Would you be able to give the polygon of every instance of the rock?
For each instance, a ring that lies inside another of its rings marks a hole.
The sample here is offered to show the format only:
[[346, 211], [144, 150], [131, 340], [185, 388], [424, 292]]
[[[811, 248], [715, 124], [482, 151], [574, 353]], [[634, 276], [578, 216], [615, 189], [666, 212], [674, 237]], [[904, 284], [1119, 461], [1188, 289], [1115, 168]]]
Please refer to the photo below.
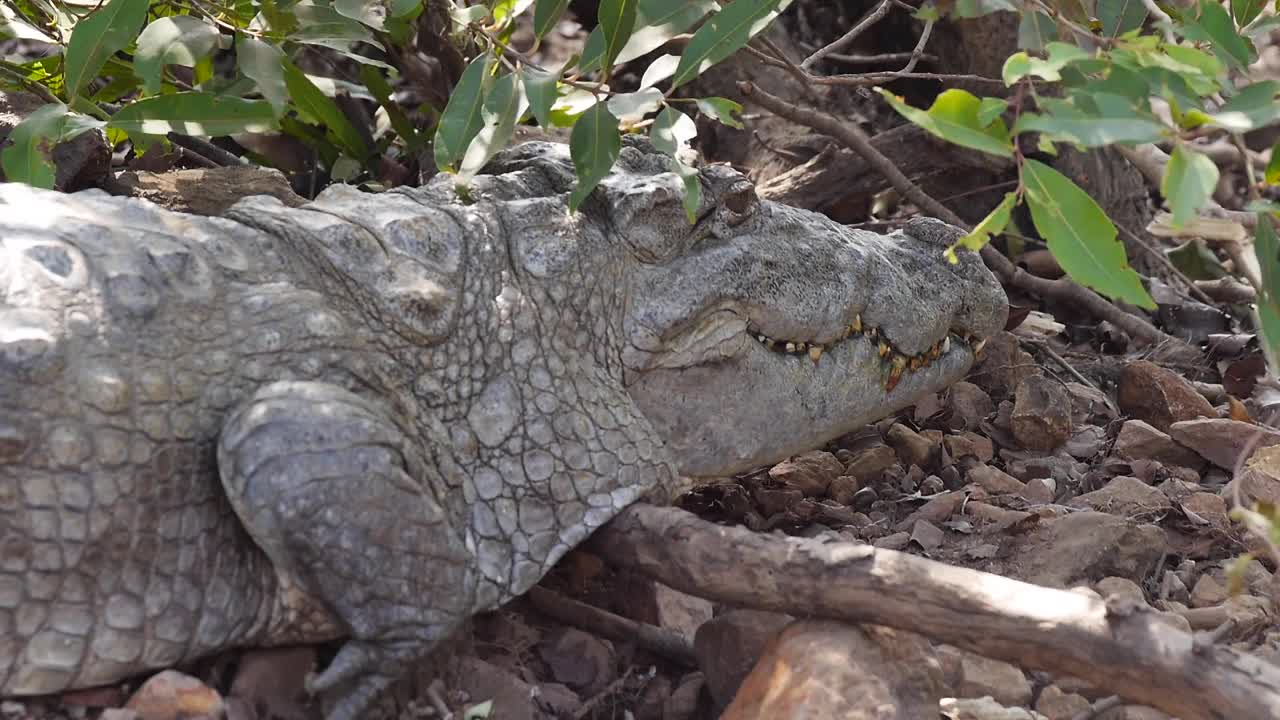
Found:
[[1093, 425], [1086, 425], [1078, 428], [1063, 446], [1063, 450], [1072, 457], [1082, 460], [1089, 460], [1096, 456], [1106, 444], [1106, 429]]
[[315, 669], [316, 649], [313, 645], [275, 648], [255, 648], [241, 655], [227, 700], [241, 700], [257, 710], [259, 715], [284, 720], [307, 720], [310, 715], [306, 709], [307, 697], [305, 682], [307, 674]]
[[684, 593], [661, 583], [654, 582], [653, 587], [657, 618], [654, 624], [682, 635], [691, 643], [699, 627], [713, 618], [714, 612], [712, 604], [709, 600]]
[[1097, 582], [1094, 586], [1095, 590], [1104, 598], [1124, 597], [1135, 603], [1147, 604], [1145, 593], [1137, 583], [1127, 578], [1115, 577], [1107, 577]]
[[946, 698], [941, 702], [939, 708], [944, 719], [951, 720], [1045, 720], [1042, 714], [1019, 707], [1005, 707], [990, 697], [964, 699]]
[[1011, 396], [1020, 383], [1027, 377], [1041, 374], [1041, 370], [1030, 354], [1021, 349], [1016, 336], [1006, 331], [998, 333], [988, 340], [976, 366], [970, 373], [969, 381], [984, 389], [994, 401], [1000, 401]]
[[535, 706], [530, 700], [534, 687], [511, 673], [493, 664], [472, 656], [460, 656], [458, 660], [457, 689], [469, 697], [468, 706], [488, 701], [493, 703], [490, 717], [508, 720], [538, 720], [541, 716], [535, 713]]
[[1106, 395], [1097, 389], [1077, 382], [1067, 382], [1066, 388], [1072, 399], [1072, 407], [1073, 425], [1079, 425], [1092, 424], [1100, 421], [1104, 424], [1115, 418], [1116, 414], [1107, 401]]
[[1227, 601], [1231, 597], [1227, 587], [1222, 584], [1210, 573], [1204, 573], [1198, 579], [1190, 593], [1190, 606], [1198, 608], [1211, 607], [1219, 605]]
[[[1280, 503], [1280, 445], [1257, 449], [1246, 463], [1236, 482], [1240, 483], [1241, 494], [1245, 497], [1241, 500], [1247, 504], [1250, 500], [1276, 503]], [[1230, 485], [1223, 492], [1230, 492]]]
[[1228, 532], [1231, 525], [1227, 502], [1223, 497], [1212, 493], [1204, 492], [1197, 492], [1189, 495], [1180, 502], [1179, 506], [1192, 522], [1201, 522], [1221, 532]]
[[805, 497], [804, 493], [800, 488], [787, 484], [762, 483], [750, 488], [751, 496], [761, 514], [767, 518], [790, 510]]
[[[582, 705], [582, 699], [568, 687], [560, 683], [548, 682], [536, 684], [534, 701], [539, 709], [544, 711], [551, 717], [573, 717]], [[655, 717], [660, 717], [660, 711], [655, 713]], [[656, 676], [653, 680], [657, 680], [662, 676]], [[666, 689], [669, 693], [669, 683]], [[659, 688], [662, 683], [658, 682]]]
[[911, 535], [905, 531], [899, 531], [878, 539], [872, 543], [874, 547], [882, 549], [898, 551], [904, 550], [909, 546], [911, 539]]
[[861, 451], [846, 466], [843, 473], [855, 478], [860, 487], [870, 487], [880, 482], [886, 470], [897, 463], [897, 456], [893, 449], [885, 445], [877, 445]]
[[1030, 503], [1039, 504], [1048, 504], [1054, 501], [1056, 494], [1056, 482], [1051, 478], [1035, 478], [1028, 481], [1021, 492], [1021, 496]]
[[784, 614], [750, 610], [731, 610], [703, 624], [695, 634], [694, 645], [695, 653], [707, 687], [717, 707], [722, 708], [732, 701], [740, 686], [775, 634], [792, 621], [791, 617]]
[[1142, 420], [1128, 420], [1123, 423], [1117, 436], [1113, 450], [1116, 455], [1129, 460], [1152, 460], [1166, 464], [1178, 465], [1198, 471], [1204, 467], [1204, 460], [1195, 452], [1173, 440], [1170, 436]]
[[817, 497], [825, 495], [832, 480], [844, 473], [844, 468], [832, 453], [822, 451], [812, 451], [792, 458], [776, 465], [768, 471], [769, 477], [787, 484], [799, 490], [807, 497]]
[[1047, 686], [1040, 692], [1035, 705], [1035, 710], [1043, 715], [1049, 720], [1073, 720], [1076, 716], [1089, 710], [1091, 706], [1090, 702], [1082, 696], [1074, 693], [1067, 693], [1057, 686], [1052, 684]]
[[961, 651], [961, 681], [956, 693], [961, 697], [970, 698], [978, 698], [989, 696], [1004, 705], [1012, 706], [1029, 704], [1032, 698], [1031, 684], [1020, 669], [1006, 662], [991, 659], [974, 653]]
[[612, 643], [574, 628], [562, 627], [549, 632], [537, 646], [538, 655], [547, 665], [555, 681], [566, 685], [582, 696], [590, 697], [614, 680], [616, 663]]
[[931, 552], [941, 545], [944, 539], [944, 534], [942, 530], [927, 521], [922, 519], [917, 521], [914, 526], [910, 537], [910, 541], [915, 543], [919, 546], [927, 553]]
[[1071, 398], [1065, 388], [1058, 381], [1039, 375], [1033, 375], [1022, 380], [1016, 388], [1014, 405], [1010, 421], [1010, 429], [1021, 447], [1040, 450], [1052, 450], [1062, 445], [1071, 435]]
[[993, 494], [1021, 494], [1025, 488], [1024, 483], [1010, 475], [994, 467], [985, 464], [974, 466], [966, 475], [967, 481], [978, 485]]
[[1213, 464], [1228, 471], [1233, 471], [1242, 452], [1252, 443], [1255, 456], [1260, 449], [1280, 444], [1280, 432], [1256, 425], [1226, 418], [1209, 418], [1176, 422], [1169, 427], [1169, 434], [1175, 441], [1191, 449]]
[[1161, 431], [1168, 432], [1171, 424], [1200, 417], [1216, 418], [1217, 414], [1207, 400], [1185, 379], [1172, 371], [1148, 361], [1136, 361], [1128, 364], [1122, 371], [1118, 384], [1118, 403], [1122, 412], [1129, 416], [1145, 421]]
[[890, 427], [886, 435], [889, 445], [895, 450], [897, 457], [904, 467], [917, 466], [921, 468], [936, 467], [939, 447], [926, 438], [902, 424], [898, 423]]
[[[47, 159], [54, 165], [54, 188], [66, 192], [72, 192], [100, 185], [110, 175], [112, 153], [105, 134], [101, 129], [93, 128], [56, 144]], [[0, 91], [0, 147], [7, 146], [7, 139], [14, 128], [33, 113], [47, 104], [42, 99], [30, 93]], [[3, 169], [0, 169], [0, 183], [5, 181]]]
[[828, 496], [835, 501], [841, 504], [849, 506], [853, 506], [855, 496], [861, 487], [856, 477], [849, 475], [841, 475], [832, 481], [828, 489]]
[[298, 207], [306, 203], [306, 199], [294, 193], [286, 177], [280, 170], [253, 165], [238, 165], [225, 167], [172, 170], [164, 173], [138, 172], [126, 172], [107, 185], [111, 194], [142, 198], [173, 211], [210, 216], [219, 216], [242, 198], [257, 195], [269, 195], [292, 207]]
[[896, 526], [895, 530], [902, 532], [909, 532], [918, 520], [925, 520], [938, 526], [954, 514], [966, 497], [965, 493], [958, 491], [949, 491], [932, 498]]
[[1113, 708], [1097, 715], [1097, 720], [1174, 720], [1168, 715], [1153, 708], [1135, 705], [1127, 705]]
[[1064, 588], [1087, 584], [1110, 575], [1141, 581], [1165, 549], [1165, 536], [1159, 527], [1093, 511], [1081, 511], [1042, 520], [1038, 527], [1024, 537], [1024, 541], [1009, 548], [1009, 556], [1015, 559], [1002, 574], [1021, 580], [1050, 587]]
[[692, 720], [696, 717], [699, 707], [699, 700], [706, 685], [704, 677], [701, 671], [687, 674], [664, 704], [662, 720]]
[[197, 718], [217, 718], [225, 713], [225, 703], [218, 693], [196, 678], [174, 670], [164, 670], [146, 680], [127, 702], [125, 708], [136, 713], [140, 720], [193, 720]]
[[981, 388], [972, 383], [961, 381], [951, 386], [946, 393], [946, 401], [949, 414], [947, 426], [954, 430], [976, 430], [984, 418], [995, 412], [995, 405], [990, 396]]
[[1116, 476], [1104, 488], [1078, 496], [1067, 503], [1071, 507], [1090, 508], [1099, 511], [1129, 517], [1143, 516], [1152, 517], [1165, 513], [1172, 509], [1172, 504], [1167, 496], [1159, 490], [1148, 485], [1136, 478], [1125, 476]]
[[[105, 708], [98, 717], [98, 720], [140, 720], [139, 716], [135, 711], [123, 708]], [[0, 718], [4, 714], [0, 711]]]
[[918, 635], [875, 625], [856, 625], [826, 620], [804, 620], [792, 624], [774, 638], [741, 686], [734, 699], [721, 716], [721, 720], [797, 720], [815, 718], [840, 718], [844, 720], [912, 720], [935, 716], [943, 694], [942, 671], [928, 641]]

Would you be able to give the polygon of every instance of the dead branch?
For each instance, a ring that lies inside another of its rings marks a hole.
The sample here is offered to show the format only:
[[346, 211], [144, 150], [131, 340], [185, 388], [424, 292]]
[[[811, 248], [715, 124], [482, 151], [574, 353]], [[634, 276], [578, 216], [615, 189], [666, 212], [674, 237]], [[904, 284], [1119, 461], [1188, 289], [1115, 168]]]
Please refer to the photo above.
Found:
[[[925, 212], [956, 226], [970, 229], [969, 225], [951, 210], [926, 194], [896, 167], [894, 163], [874, 148], [866, 135], [857, 127], [823, 113], [797, 106], [769, 93], [750, 82], [738, 82], [739, 93], [758, 105], [778, 115], [832, 137], [861, 156], [868, 164], [884, 175], [903, 196]], [[985, 245], [981, 254], [985, 262], [1004, 282], [1024, 290], [1080, 307], [1098, 319], [1111, 322], [1145, 344], [1160, 346], [1162, 351], [1172, 356], [1196, 357], [1199, 353], [1186, 343], [1163, 332], [1144, 319], [1120, 309], [1092, 291], [1066, 278], [1049, 280], [1032, 275], [1017, 267], [990, 245]]]
[[541, 586], [535, 586], [525, 595], [539, 611], [561, 622], [613, 640], [636, 642], [639, 646], [656, 653], [671, 661], [689, 667], [697, 667], [697, 660], [692, 646], [683, 636], [668, 630], [620, 616], [564, 596]]
[[1224, 645], [1197, 646], [1192, 635], [1169, 626], [1151, 608], [1128, 601], [1105, 602], [1091, 594], [1053, 589], [868, 546], [793, 537], [780, 538], [733, 527], [718, 526], [674, 508], [635, 504], [594, 534], [590, 542], [594, 552], [614, 564], [635, 569], [678, 590], [736, 606], [891, 627], [917, 633], [992, 658], [1035, 669], [1078, 677], [1100, 688], [1186, 720], [1240, 718], [1280, 720], [1280, 667]]

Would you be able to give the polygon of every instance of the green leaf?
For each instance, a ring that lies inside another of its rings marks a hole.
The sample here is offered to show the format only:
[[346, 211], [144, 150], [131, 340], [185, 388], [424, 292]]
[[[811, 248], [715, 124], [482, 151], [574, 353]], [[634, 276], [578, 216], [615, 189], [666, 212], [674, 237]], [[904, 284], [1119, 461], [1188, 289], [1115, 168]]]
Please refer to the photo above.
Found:
[[[623, 63], [649, 53], [680, 33], [685, 31], [697, 21], [717, 7], [715, 0], [640, 0], [634, 31], [618, 54], [615, 63]], [[578, 69], [584, 73], [600, 69], [605, 47], [603, 30], [599, 26], [590, 33], [584, 46]]]
[[950, 262], [957, 263], [958, 258], [955, 252], [955, 247], [960, 246], [975, 252], [980, 251], [990, 240], [990, 236], [1002, 233], [1009, 223], [1012, 210], [1017, 202], [1017, 192], [1010, 192], [1005, 194], [1001, 202], [980, 222], [967, 234], [963, 236], [945, 250], [945, 255]]
[[438, 169], [443, 172], [452, 172], [454, 163], [461, 158], [467, 147], [483, 125], [482, 109], [491, 65], [495, 60], [493, 55], [487, 52], [472, 60], [465, 69], [440, 118], [434, 138], [434, 158]]
[[333, 8], [304, 2], [292, 7], [290, 11], [297, 20], [297, 27], [288, 32], [288, 40], [330, 47], [348, 49], [351, 42], [364, 42], [377, 47], [382, 48], [371, 30], [359, 22], [343, 15]]
[[1077, 46], [1059, 42], [1051, 42], [1046, 45], [1047, 60], [1031, 56], [1024, 52], [1015, 53], [1007, 59], [1002, 70], [1002, 78], [1006, 85], [1011, 85], [1024, 76], [1032, 75], [1053, 82], [1061, 80], [1060, 71], [1071, 63], [1092, 58], [1090, 54]]
[[218, 44], [220, 34], [213, 24], [191, 16], [177, 15], [157, 19], [148, 25], [137, 38], [137, 49], [134, 55], [134, 71], [143, 83], [144, 92], [150, 95], [160, 91], [163, 66], [172, 64], [193, 68], [199, 60], [209, 55]]
[[651, 87], [674, 74], [680, 56], [665, 54], [651, 61], [643, 73], [640, 85], [641, 89]]
[[568, 0], [537, 0], [535, 8], [533, 28], [536, 36], [541, 39], [553, 28], [568, 6]]
[[1142, 284], [1139, 275], [1128, 265], [1123, 246], [1117, 239], [1117, 230], [1094, 200], [1073, 182], [1053, 168], [1038, 161], [1027, 158], [1022, 167], [1026, 198], [1036, 230], [1045, 239], [1052, 254], [1062, 268], [1076, 281], [1112, 298], [1116, 298], [1147, 309], [1155, 309], [1156, 305]]
[[422, 137], [400, 107], [392, 98], [392, 89], [381, 73], [369, 66], [361, 66], [360, 71], [361, 78], [370, 93], [387, 114], [388, 119], [392, 127], [408, 148], [417, 151], [424, 141]]
[[1231, 0], [1230, 6], [1232, 18], [1238, 27], [1245, 27], [1262, 13], [1266, 6], [1265, 0]]
[[1181, 227], [1195, 216], [1198, 210], [1207, 204], [1218, 182], [1219, 171], [1215, 163], [1208, 157], [1192, 150], [1184, 143], [1178, 142], [1166, 166], [1160, 189], [1170, 206], [1173, 218], [1171, 224], [1175, 227]]
[[55, 146], [88, 130], [103, 127], [103, 122], [87, 116], [71, 112], [65, 104], [55, 102], [41, 106], [16, 125], [9, 133], [9, 146], [0, 151], [0, 166], [4, 171], [5, 179], [10, 182], [20, 182], [46, 189], [53, 189], [57, 172], [51, 155]]
[[701, 185], [697, 170], [680, 160], [680, 152], [697, 134], [696, 125], [687, 115], [667, 105], [651, 125], [650, 136], [655, 148], [671, 157], [673, 170], [681, 177], [685, 190], [683, 204], [689, 223], [695, 222], [701, 202]]
[[239, 70], [247, 77], [254, 81], [258, 90], [271, 105], [277, 116], [283, 115], [288, 109], [288, 90], [285, 83], [282, 61], [286, 58], [284, 53], [271, 44], [245, 34], [237, 34], [236, 47], [236, 57]]
[[635, 25], [638, 0], [600, 0], [597, 13], [604, 41], [604, 51], [601, 65], [606, 68], [611, 68], [620, 51], [630, 37]]
[[1280, 185], [1280, 140], [1272, 145], [1270, 158], [1264, 172], [1264, 182], [1269, 185]]
[[384, 28], [387, 17], [387, 9], [381, 0], [333, 0], [333, 9], [343, 16], [379, 30]]
[[1273, 374], [1278, 371], [1277, 360], [1280, 356], [1280, 286], [1280, 241], [1271, 217], [1264, 213], [1258, 213], [1254, 247], [1262, 277], [1262, 286], [1257, 306], [1259, 331], [1263, 339], [1263, 346], [1270, 370]]
[[558, 73], [547, 73], [532, 68], [526, 65], [521, 68], [522, 84], [531, 109], [539, 125], [543, 127], [551, 127], [551, 109], [558, 97]]
[[58, 41], [23, 20], [14, 9], [5, 4], [0, 4], [0, 38], [11, 38], [23, 40], [33, 40], [49, 44], [58, 44]]
[[621, 141], [617, 118], [610, 113], [606, 102], [600, 101], [584, 112], [574, 126], [570, 136], [570, 151], [578, 181], [569, 196], [569, 207], [574, 213], [590, 193], [608, 173], [620, 155]]
[[742, 112], [743, 108], [739, 103], [722, 97], [710, 97], [696, 99], [696, 105], [700, 112], [725, 125], [738, 129], [743, 129], [745, 125], [733, 114]]
[[734, 0], [728, 5], [723, 7], [695, 32], [681, 55], [681, 59], [672, 81], [673, 90], [695, 78], [708, 68], [725, 59], [744, 46], [754, 36], [765, 29], [774, 18], [789, 4], [790, 0]]
[[648, 88], [632, 93], [623, 93], [614, 95], [608, 99], [609, 110], [618, 118], [621, 125], [625, 128], [632, 126], [641, 121], [648, 114], [657, 110], [662, 102], [663, 96], [661, 92], [654, 88]]
[[293, 101], [300, 112], [322, 125], [332, 136], [336, 145], [353, 158], [363, 161], [370, 155], [371, 149], [364, 138], [338, 106], [294, 64], [286, 59], [282, 63], [285, 84]]
[[1189, 14], [1182, 14], [1183, 25], [1177, 27], [1182, 35], [1189, 40], [1207, 42], [1217, 56], [1238, 70], [1244, 71], [1256, 56], [1253, 46], [1248, 40], [1237, 32], [1234, 24], [1226, 9], [1215, 0], [1199, 0], [1199, 17], [1193, 17]]
[[960, 89], [949, 89], [938, 95], [933, 104], [927, 112], [912, 107], [883, 88], [874, 88], [893, 108], [909, 120], [934, 135], [955, 144], [1002, 157], [1013, 157], [1013, 147], [1008, 130], [1000, 118], [986, 125], [979, 123], [979, 114], [983, 111], [982, 102], [975, 96]]
[[976, 117], [977, 123], [980, 127], [987, 127], [997, 120], [1008, 109], [1008, 101], [1002, 98], [984, 97], [981, 100]]
[[1096, 13], [1101, 26], [1102, 33], [1105, 37], [1114, 38], [1132, 30], [1140, 28], [1149, 13], [1142, 0], [1097, 0]]
[[65, 96], [69, 101], [81, 93], [87, 83], [93, 79], [110, 56], [126, 47], [135, 39], [145, 20], [149, 4], [147, 0], [109, 0], [106, 4], [76, 24], [67, 46], [65, 57]]
[[1234, 131], [1243, 132], [1268, 125], [1280, 118], [1280, 104], [1275, 101], [1280, 92], [1280, 82], [1273, 80], [1263, 80], [1238, 89], [1233, 96], [1216, 111], [1207, 115], [1214, 124]]
[[1019, 49], [1037, 52], [1044, 49], [1047, 44], [1057, 37], [1057, 25], [1055, 20], [1042, 12], [1036, 11], [1022, 11], [1017, 38], [1017, 45]]
[[467, 148], [461, 163], [454, 186], [467, 187], [472, 179], [495, 154], [507, 146], [513, 134], [516, 123], [527, 107], [525, 95], [520, 85], [520, 74], [509, 73], [497, 79], [485, 100], [482, 110], [483, 125]]
[[1212, 250], [1210, 250], [1203, 239], [1196, 237], [1174, 248], [1165, 250], [1165, 254], [1173, 265], [1191, 280], [1212, 280], [1226, 276], [1228, 273]]
[[572, 88], [557, 98], [551, 109], [550, 119], [553, 126], [562, 127], [571, 127], [578, 119], [584, 113], [597, 102], [596, 96], [591, 92], [578, 88]]
[[1066, 117], [1047, 115], [1028, 114], [1020, 116], [1012, 131], [1014, 135], [1032, 131], [1046, 133], [1054, 140], [1075, 143], [1088, 147], [1096, 147], [1119, 143], [1140, 143], [1157, 142], [1163, 140], [1167, 131], [1164, 125], [1140, 118]]
[[108, 121], [107, 127], [123, 130], [131, 136], [164, 136], [170, 131], [198, 137], [215, 137], [244, 133], [262, 133], [274, 131], [278, 127], [271, 105], [265, 101], [250, 101], [235, 97], [198, 92], [180, 92], [149, 97], [126, 105]]

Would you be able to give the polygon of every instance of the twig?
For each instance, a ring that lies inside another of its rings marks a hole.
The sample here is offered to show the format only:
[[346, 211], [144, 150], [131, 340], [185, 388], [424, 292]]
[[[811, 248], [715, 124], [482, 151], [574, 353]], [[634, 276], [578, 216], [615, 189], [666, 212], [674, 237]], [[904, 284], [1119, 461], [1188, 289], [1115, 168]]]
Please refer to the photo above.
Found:
[[633, 641], [647, 650], [654, 652], [668, 660], [692, 668], [697, 668], [697, 661], [693, 648], [684, 637], [668, 630], [632, 620], [577, 601], [540, 586], [533, 586], [526, 596], [537, 610], [559, 621], [610, 639], [622, 641]]
[[223, 166], [231, 167], [249, 164], [244, 159], [203, 139], [190, 136], [171, 131], [166, 134], [166, 138], [176, 145], [211, 162], [212, 167]]
[[887, 15], [892, 6], [891, 0], [883, 0], [860, 22], [842, 36], [826, 46], [816, 51], [800, 63], [800, 67], [807, 71], [829, 54], [846, 47], [864, 31]]
[[816, 84], [827, 85], [854, 86], [867, 86], [880, 84], [889, 81], [899, 79], [918, 79], [959, 82], [980, 82], [999, 85], [1004, 85], [1004, 80], [971, 74], [956, 74], [913, 72], [909, 73], [895, 72], [883, 72], [881, 73], [853, 74], [822, 76], [808, 75], [809, 81]]
[[1184, 284], [1190, 293], [1203, 303], [1212, 305], [1213, 301], [1196, 284], [1171, 262], [1165, 254], [1123, 224], [1117, 223], [1116, 227], [1134, 242], [1142, 246], [1155, 260], [1161, 264], [1175, 277]]
[[1113, 695], [1102, 699], [1094, 703], [1087, 709], [1073, 716], [1070, 720], [1092, 720], [1103, 713], [1126, 704], [1124, 700], [1118, 696]]
[[[898, 169], [894, 163], [874, 148], [865, 134], [856, 126], [842, 122], [828, 115], [789, 103], [748, 82], [738, 82], [739, 91], [758, 105], [778, 115], [832, 137], [856, 153], [891, 183], [898, 192], [926, 213], [962, 228], [970, 229], [970, 225], [948, 208], [924, 192]], [[1111, 322], [1138, 339], [1152, 345], [1162, 345], [1180, 354], [1199, 354], [1183, 341], [1166, 334], [1144, 319], [1120, 309], [1092, 291], [1066, 278], [1051, 280], [1037, 277], [1017, 267], [988, 243], [980, 254], [989, 267], [1008, 283], [1018, 288], [1078, 305], [1097, 318]]]
[[1122, 415], [1109, 396], [1071, 365], [1046, 342], [1031, 342], [1034, 347], [1044, 352], [1047, 356], [1079, 382], [1098, 392], [1109, 409], [1117, 416]]
[[623, 674], [595, 695], [584, 702], [573, 715], [574, 720], [582, 720], [590, 715], [601, 702], [616, 693], [630, 678], [635, 668], [629, 666]]
[[589, 547], [612, 565], [634, 569], [680, 591], [740, 607], [887, 626], [916, 633], [994, 659], [1024, 667], [1074, 676], [1102, 689], [1186, 720], [1218, 720], [1225, 718], [1280, 720], [1280, 667], [1225, 643], [1197, 653], [1191, 634], [1169, 626], [1153, 609], [1140, 607], [1116, 613], [1099, 597], [1050, 588], [879, 548], [846, 542], [763, 535], [744, 528], [715, 525], [679, 509], [636, 503], [592, 535]]
[[[911, 52], [899, 52], [897, 53], [887, 53], [876, 55], [864, 56], [848, 55], [836, 53], [831, 53], [826, 56], [827, 60], [856, 65], [894, 62], [904, 60], [908, 60], [915, 54]], [[932, 61], [937, 60], [936, 56], [925, 53], [920, 57]]]

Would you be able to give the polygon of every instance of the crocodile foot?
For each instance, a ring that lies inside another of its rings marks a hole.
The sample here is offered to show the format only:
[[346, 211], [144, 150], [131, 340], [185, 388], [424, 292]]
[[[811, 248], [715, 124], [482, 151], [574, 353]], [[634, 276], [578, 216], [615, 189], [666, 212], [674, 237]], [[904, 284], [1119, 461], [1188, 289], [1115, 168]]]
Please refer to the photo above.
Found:
[[465, 568], [469, 558], [462, 539], [422, 479], [434, 471], [427, 458], [418, 453], [383, 409], [371, 401], [332, 385], [310, 382], [278, 382], [264, 386], [230, 415], [219, 441], [219, 465], [228, 497], [253, 539], [270, 556], [280, 584], [268, 640], [285, 640], [277, 632], [302, 628], [309, 639], [328, 634], [349, 637], [327, 670], [307, 684], [313, 693], [330, 693], [335, 703], [326, 720], [355, 720], [413, 662], [430, 654], [440, 640], [461, 624], [473, 603], [474, 581]]

